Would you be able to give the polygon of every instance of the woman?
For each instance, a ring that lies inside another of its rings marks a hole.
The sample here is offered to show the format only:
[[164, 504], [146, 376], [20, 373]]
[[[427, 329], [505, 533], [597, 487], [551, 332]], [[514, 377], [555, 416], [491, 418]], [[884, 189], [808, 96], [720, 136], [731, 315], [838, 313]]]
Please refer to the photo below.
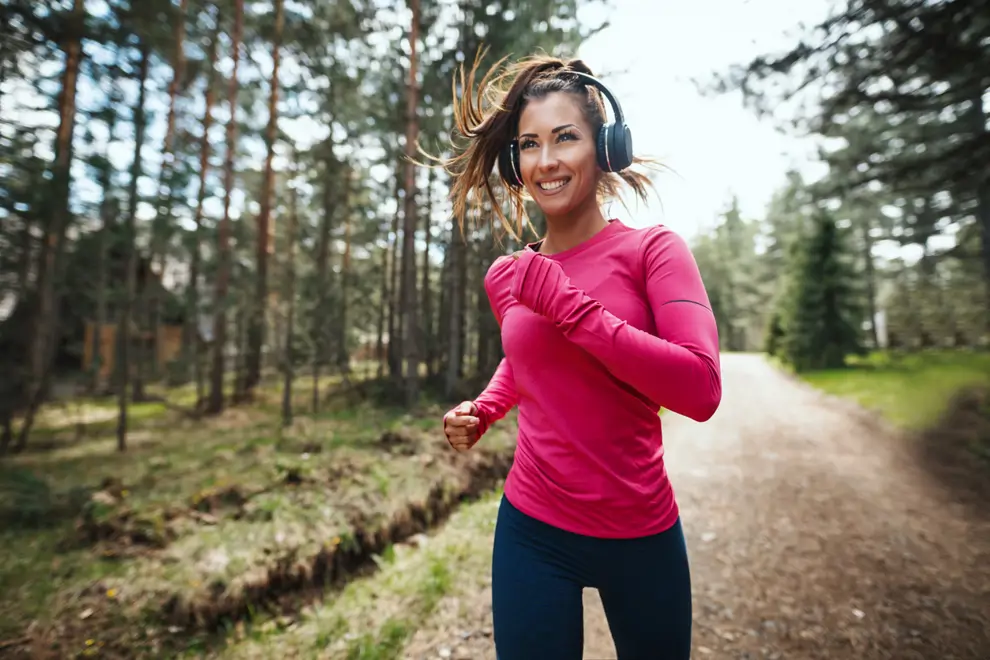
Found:
[[[535, 57], [520, 61], [495, 77], [493, 68], [474, 91], [477, 59], [455, 105], [456, 128], [467, 144], [444, 164], [453, 177], [452, 200], [461, 223], [469, 200], [488, 196], [503, 225], [511, 226], [500, 205], [509, 202], [521, 230], [525, 196], [534, 200], [546, 217], [546, 236], [513, 255], [496, 259], [483, 282], [500, 330], [505, 355], [486, 389], [473, 401], [465, 401], [444, 416], [444, 431], [450, 445], [460, 452], [469, 449], [516, 404], [519, 408], [518, 441], [513, 466], [506, 480], [495, 531], [492, 598], [496, 653], [501, 660], [581, 659], [583, 644], [582, 588], [598, 588], [620, 660], [643, 658], [681, 660], [689, 659], [692, 615], [689, 564], [678, 509], [664, 466], [660, 407], [702, 422], [713, 416], [722, 396], [716, 324], [698, 268], [685, 242], [663, 225], [638, 230], [602, 215], [601, 202], [627, 184], [643, 199], [650, 179], [627, 166], [648, 163], [632, 156], [630, 136], [619, 113], [605, 135], [606, 109], [583, 61]], [[497, 160], [508, 199], [498, 199], [488, 177]]]

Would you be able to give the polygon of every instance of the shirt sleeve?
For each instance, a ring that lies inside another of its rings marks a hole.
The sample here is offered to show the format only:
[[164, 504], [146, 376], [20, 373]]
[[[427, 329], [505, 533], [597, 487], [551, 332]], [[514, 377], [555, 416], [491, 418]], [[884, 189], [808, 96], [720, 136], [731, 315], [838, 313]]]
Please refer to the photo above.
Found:
[[491, 425], [506, 415], [510, 409], [518, 403], [518, 395], [511, 367], [504, 357], [500, 362], [493, 376], [483, 391], [474, 401], [478, 409], [479, 425], [479, 435], [483, 435]]
[[[505, 357], [500, 362], [488, 384], [482, 392], [474, 401], [478, 409], [479, 425], [479, 435], [483, 435], [491, 425], [506, 415], [518, 402], [519, 398], [511, 366]], [[486, 277], [484, 283], [485, 288], [493, 314], [501, 329], [502, 319], [498, 301], [492, 293], [490, 277]]]
[[655, 321], [656, 335], [637, 329], [614, 315], [571, 283], [558, 262], [528, 249], [519, 256], [509, 294], [529, 308], [553, 321], [566, 337], [596, 358], [617, 378], [628, 384], [658, 405], [697, 421], [706, 421], [716, 412], [721, 399], [721, 378], [717, 326], [697, 264], [685, 241], [675, 233], [658, 228], [647, 232], [642, 248], [646, 295]]

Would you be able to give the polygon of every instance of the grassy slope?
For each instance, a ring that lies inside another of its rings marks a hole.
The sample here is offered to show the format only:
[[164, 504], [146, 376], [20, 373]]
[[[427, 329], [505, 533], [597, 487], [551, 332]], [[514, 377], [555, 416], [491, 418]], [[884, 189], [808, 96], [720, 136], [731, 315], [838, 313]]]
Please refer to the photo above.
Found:
[[[391, 660], [400, 657], [405, 644], [434, 611], [441, 600], [474, 595], [487, 585], [490, 572], [491, 542], [500, 493], [495, 492], [476, 502], [461, 507], [442, 528], [428, 536], [418, 537], [417, 543], [395, 546], [380, 560], [381, 570], [370, 577], [352, 582], [339, 593], [308, 609], [293, 621], [270, 619], [254, 626], [240, 625], [232, 632], [226, 647], [211, 651], [207, 657], [253, 659], [281, 657], [304, 658], [339, 658], [343, 660]], [[193, 648], [187, 657], [200, 657], [202, 650]]]
[[853, 399], [865, 407], [876, 410], [896, 425], [911, 429], [920, 429], [932, 425], [945, 409], [953, 395], [962, 388], [983, 383], [990, 383], [990, 353], [929, 351], [899, 356], [888, 353], [874, 353], [863, 359], [851, 360], [848, 369], [812, 372], [799, 375], [804, 380], [828, 393]]
[[[46, 431], [55, 448], [12, 458], [0, 476], [0, 493], [19, 487], [9, 475], [24, 470], [42, 478], [50, 492], [40, 499], [63, 499], [75, 490], [87, 494], [109, 479], [115, 497], [91, 509], [93, 521], [115, 524], [126, 514], [128, 526], [165, 542], [160, 550], [113, 541], [80, 545], [76, 540], [78, 517], [50, 511], [35, 525], [6, 526], [0, 534], [0, 639], [20, 635], [29, 621], [82, 613], [85, 603], [77, 596], [99, 579], [97, 592], [116, 608], [141, 607], [178, 591], [190, 596], [221, 586], [235, 589], [240, 578], [289, 553], [303, 557], [347, 534], [348, 520], [356, 514], [385, 515], [405, 502], [422, 499], [437, 481], [460, 468], [455, 461], [445, 460], [436, 431], [442, 409], [433, 405], [414, 414], [365, 406], [317, 416], [300, 417], [290, 430], [279, 432], [275, 402], [263, 399], [250, 408], [232, 409], [217, 419], [191, 421], [159, 409], [147, 411], [132, 434], [128, 453], [116, 453], [110, 420], [91, 413], [93, 425], [81, 441], [75, 441], [74, 420], [48, 418]], [[385, 431], [400, 431], [407, 439], [397, 447], [384, 447], [379, 441]], [[512, 433], [498, 431], [485, 440], [490, 445], [512, 445]]]

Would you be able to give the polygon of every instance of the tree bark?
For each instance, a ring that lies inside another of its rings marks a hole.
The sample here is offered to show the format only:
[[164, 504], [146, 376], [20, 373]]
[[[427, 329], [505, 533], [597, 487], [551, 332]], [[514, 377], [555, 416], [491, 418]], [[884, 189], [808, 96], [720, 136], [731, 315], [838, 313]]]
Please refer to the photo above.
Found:
[[221, 412], [224, 406], [225, 347], [227, 342], [226, 309], [231, 265], [230, 242], [231, 225], [230, 208], [234, 177], [234, 160], [237, 144], [237, 104], [239, 88], [238, 74], [243, 27], [243, 0], [234, 0], [235, 15], [232, 39], [232, 71], [229, 82], [228, 101], [230, 116], [227, 126], [226, 144], [227, 148], [224, 172], [224, 213], [218, 229], [218, 264], [215, 287], [213, 352], [210, 395], [206, 411], [213, 414]]
[[249, 306], [250, 314], [245, 388], [250, 392], [260, 381], [262, 357], [265, 338], [265, 322], [268, 292], [268, 263], [270, 256], [270, 230], [274, 175], [273, 163], [275, 144], [277, 140], [280, 54], [284, 22], [284, 0], [274, 0], [275, 21], [272, 49], [273, 67], [270, 81], [269, 114], [265, 137], [267, 147], [259, 214], [257, 221], [256, 286], [254, 303]]
[[287, 306], [283, 352], [282, 356], [283, 372], [282, 427], [289, 427], [292, 423], [292, 389], [294, 374], [294, 370], [292, 350], [292, 340], [294, 332], [295, 300], [295, 260], [296, 237], [298, 222], [298, 191], [295, 180], [297, 172], [298, 155], [293, 151], [293, 181], [291, 185], [289, 219], [286, 238], [287, 242], [285, 269], [284, 301]]
[[[379, 301], [376, 356], [378, 361], [378, 368], [377, 375], [379, 379], [385, 375], [386, 359], [385, 336], [386, 322], [386, 315], [388, 319], [388, 328], [390, 333], [395, 328], [392, 319], [392, 310], [391, 299], [392, 293], [390, 264], [395, 260], [390, 258], [392, 247], [390, 236], [386, 235], [385, 244], [382, 251], [382, 277], [381, 294]], [[401, 184], [399, 177], [395, 177], [394, 194], [396, 208], [399, 208]], [[398, 215], [393, 216], [393, 235], [396, 228]], [[391, 344], [391, 334], [388, 340]]]
[[[169, 103], [163, 149], [163, 156], [158, 185], [158, 206], [152, 228], [151, 248], [149, 258], [149, 269], [156, 261], [160, 262], [160, 272], [163, 277], [166, 265], [166, 247], [167, 235], [170, 229], [174, 199], [173, 182], [175, 167], [176, 104], [185, 73], [185, 65], [184, 44], [186, 29], [185, 23], [188, 0], [180, 0], [178, 8], [173, 20], [173, 75], [168, 87]], [[158, 352], [162, 301], [161, 296], [162, 290], [157, 287], [145, 289], [145, 304], [149, 312], [151, 342], [153, 349], [151, 357], [152, 374], [158, 376], [162, 365], [158, 364]]]
[[187, 314], [183, 344], [186, 364], [192, 364], [196, 390], [196, 409], [203, 407], [205, 392], [204, 373], [201, 354], [199, 283], [202, 254], [200, 247], [203, 233], [202, 223], [207, 189], [206, 181], [209, 170], [209, 159], [211, 152], [209, 133], [213, 119], [212, 112], [216, 94], [216, 77], [215, 68], [217, 64], [219, 36], [221, 24], [221, 12], [216, 8], [214, 16], [214, 28], [211, 38], [209, 48], [205, 105], [200, 142], [200, 157], [197, 202], [194, 217], [195, 232], [191, 258], [190, 275], [187, 292]]
[[33, 317], [33, 335], [28, 352], [28, 381], [25, 386], [27, 406], [15, 450], [20, 451], [25, 447], [37, 410], [46, 394], [60, 324], [57, 303], [66, 233], [71, 219], [69, 204], [71, 188], [71, 165], [73, 158], [73, 139], [76, 115], [77, 85], [81, 61], [85, 14], [85, 0], [74, 0], [71, 17], [67, 23], [63, 51], [65, 55], [61, 89], [58, 97], [59, 123], [55, 139], [52, 169], [51, 198], [47, 208], [50, 214], [44, 231], [45, 235], [39, 251], [36, 283], [37, 301]]
[[424, 221], [424, 237], [425, 245], [422, 263], [421, 304], [423, 319], [421, 323], [424, 353], [428, 377], [432, 377], [434, 372], [434, 355], [435, 337], [433, 329], [433, 321], [430, 279], [430, 258], [433, 186], [435, 177], [435, 170], [430, 168], [426, 196], [426, 211]]
[[[419, 352], [418, 301], [416, 280], [415, 243], [416, 221], [415, 164], [406, 161], [406, 192], [404, 212], [403, 251], [402, 265], [403, 271], [400, 307], [403, 318], [403, 355], [405, 363], [405, 399], [407, 407], [415, 405], [419, 395]], [[406, 155], [411, 160], [416, 158], [416, 145], [418, 130], [417, 111], [417, 43], [419, 38], [420, 0], [409, 0], [412, 16], [409, 34], [410, 58], [406, 103]]]
[[107, 302], [108, 293], [107, 288], [108, 255], [110, 226], [114, 223], [117, 212], [117, 204], [112, 191], [112, 177], [113, 169], [110, 163], [110, 146], [114, 141], [114, 136], [118, 115], [112, 104], [117, 99], [111, 98], [110, 117], [107, 123], [108, 137], [100, 183], [103, 194], [100, 207], [101, 225], [98, 236], [98, 250], [96, 274], [96, 316], [91, 348], [92, 352], [90, 381], [89, 386], [91, 393], [99, 395], [107, 389], [102, 377], [103, 364], [106, 360], [103, 351], [102, 330], [107, 324], [108, 317]]
[[[139, 251], [137, 241], [136, 220], [138, 197], [138, 181], [141, 175], [142, 165], [142, 151], [146, 128], [145, 108], [146, 92], [146, 81], [148, 73], [150, 54], [150, 46], [142, 41], [139, 68], [139, 93], [134, 116], [135, 140], [133, 160], [131, 166], [126, 225], [126, 234], [128, 245], [128, 254], [126, 270], [126, 289], [123, 303], [116, 330], [119, 384], [117, 389], [119, 413], [117, 428], [117, 449], [121, 452], [126, 450], [128, 419], [128, 384], [130, 373], [131, 328], [133, 323], [133, 309], [136, 291], [136, 282], [139, 259]], [[145, 289], [150, 287], [151, 272], [149, 267], [144, 284]], [[143, 344], [143, 334], [138, 330], [139, 342]]]
[[327, 155], [325, 162], [322, 205], [323, 211], [318, 239], [316, 260], [318, 289], [313, 316], [313, 322], [311, 330], [311, 337], [313, 344], [312, 371], [312, 410], [315, 414], [319, 408], [319, 381], [321, 362], [326, 356], [327, 341], [326, 316], [328, 277], [330, 271], [329, 250], [332, 230], [333, 212], [331, 177], [334, 170], [331, 143], [326, 143]]
[[[403, 207], [399, 200], [404, 199], [405, 191], [404, 183], [400, 183], [396, 198], [396, 211], [393, 217], [391, 236], [391, 253], [389, 278], [390, 282], [388, 300], [388, 338], [387, 355], [389, 375], [397, 381], [401, 380], [402, 370], [401, 365], [402, 335], [399, 308], [399, 263], [400, 218]], [[400, 174], [401, 168], [397, 165], [396, 172], [396, 180], [401, 182], [404, 176]]]
[[356, 171], [350, 166], [345, 169], [343, 192], [343, 203], [344, 237], [345, 245], [342, 259], [340, 283], [339, 287], [340, 295], [340, 309], [338, 323], [337, 352], [337, 363], [346, 383], [350, 372], [350, 362], [347, 341], [348, 300], [351, 263], [353, 196]]
[[460, 386], [464, 352], [464, 323], [466, 296], [466, 281], [467, 243], [466, 235], [455, 221], [451, 229], [450, 252], [450, 270], [448, 291], [449, 301], [449, 325], [447, 333], [447, 353], [445, 385], [445, 397], [453, 397]]

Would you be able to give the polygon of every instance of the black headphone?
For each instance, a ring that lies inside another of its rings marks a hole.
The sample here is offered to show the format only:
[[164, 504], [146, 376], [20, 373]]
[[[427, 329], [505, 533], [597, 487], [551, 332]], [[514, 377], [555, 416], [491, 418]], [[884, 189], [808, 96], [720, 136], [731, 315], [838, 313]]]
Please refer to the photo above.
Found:
[[[610, 123], [606, 121], [599, 130], [597, 137], [596, 155], [599, 167], [606, 172], [618, 172], [631, 165], [633, 158], [631, 132], [625, 121], [621, 107], [612, 93], [600, 80], [586, 73], [569, 70], [563, 73], [579, 77], [598, 89], [607, 99], [612, 108], [615, 122]], [[523, 184], [521, 172], [519, 168], [519, 147], [518, 140], [514, 138], [499, 152], [498, 163], [499, 171], [503, 180], [510, 188], [521, 188]]]

